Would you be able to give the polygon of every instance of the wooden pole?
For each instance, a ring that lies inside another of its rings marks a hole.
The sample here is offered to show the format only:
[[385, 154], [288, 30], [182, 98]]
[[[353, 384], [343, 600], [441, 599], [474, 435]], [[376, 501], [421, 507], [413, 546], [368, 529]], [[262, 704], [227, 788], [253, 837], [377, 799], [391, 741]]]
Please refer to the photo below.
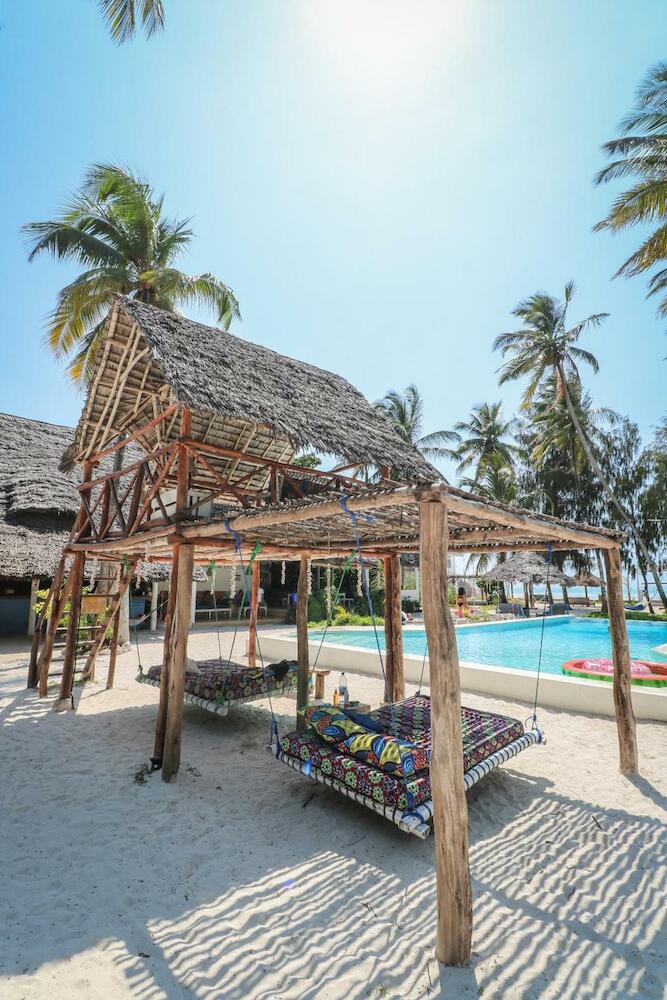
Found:
[[468, 816], [463, 777], [463, 744], [462, 740], [459, 666], [455, 634], [448, 603], [447, 554], [447, 509], [441, 502], [423, 501], [419, 503], [420, 517], [420, 563], [422, 578], [422, 598], [429, 653], [432, 735], [432, 752], [430, 775], [434, 814], [435, 856], [437, 899], [436, 957], [445, 964], [459, 966], [467, 963], [471, 955], [472, 923], [472, 897], [468, 853]]
[[64, 585], [61, 590], [61, 586], [65, 565], [65, 557], [63, 557], [59, 571], [58, 587], [54, 587], [51, 607], [49, 615], [45, 641], [39, 656], [37, 666], [39, 690], [39, 698], [46, 697], [48, 692], [48, 679], [57, 628], [60, 622], [65, 605], [69, 599], [73, 582], [71, 573], [69, 573]]
[[71, 698], [74, 679], [77, 644], [84, 570], [85, 564], [85, 553], [77, 553], [74, 557], [70, 574], [71, 584], [70, 612], [66, 635], [66, 640], [59, 699], [55, 706], [64, 709]]
[[163, 757], [169, 692], [170, 652], [172, 633], [175, 609], [180, 545], [173, 546], [172, 566], [165, 621], [165, 630], [163, 646], [163, 659], [160, 677], [160, 693], [156, 723], [154, 747], [154, 761], [161, 767]]
[[159, 586], [157, 581], [153, 581], [151, 588], [151, 606], [150, 629], [151, 632], [157, 632], [158, 616], [158, 608]]
[[392, 572], [392, 559], [389, 555], [383, 559], [385, 593], [384, 606], [385, 657], [385, 682], [383, 698], [384, 702], [392, 702], [391, 694], [394, 684], [393, 633], [394, 619], [391, 606], [392, 594], [391, 578]]
[[297, 715], [296, 719], [297, 731], [302, 732], [306, 727], [306, 722], [303, 713], [308, 705], [309, 671], [308, 638], [308, 582], [309, 568], [307, 556], [301, 556], [297, 588], [296, 620], [298, 665], [297, 672]]
[[385, 595], [385, 609], [384, 618], [386, 654], [385, 659], [385, 689], [384, 698], [386, 702], [401, 702], [405, 697], [402, 624], [401, 617], [401, 576], [400, 555], [384, 557]]
[[113, 688], [118, 647], [118, 643], [120, 623], [121, 608], [120, 603], [113, 617], [113, 626], [110, 650], [110, 656], [107, 677], [106, 689], [109, 690]]
[[168, 783], [178, 774], [180, 759], [184, 688], [187, 653], [187, 644], [190, 622], [192, 595], [192, 578], [194, 562], [194, 546], [182, 545], [179, 552], [176, 588], [176, 604], [170, 646], [169, 690], [162, 764], [162, 779]]
[[620, 550], [616, 548], [604, 552], [606, 574], [607, 596], [614, 668], [613, 691], [619, 746], [620, 771], [624, 774], [633, 774], [638, 772], [638, 760], [635, 719], [632, 704], [630, 654], [623, 598]]
[[249, 666], [256, 667], [256, 648], [257, 630], [258, 600], [260, 576], [260, 564], [256, 558], [252, 565], [251, 591], [250, 600], [249, 627], [248, 658]]
[[31, 580], [31, 586], [29, 602], [29, 610], [27, 634], [30, 636], [35, 636], [37, 616], [34, 607], [37, 597], [37, 593], [39, 589], [40, 577], [33, 577]]

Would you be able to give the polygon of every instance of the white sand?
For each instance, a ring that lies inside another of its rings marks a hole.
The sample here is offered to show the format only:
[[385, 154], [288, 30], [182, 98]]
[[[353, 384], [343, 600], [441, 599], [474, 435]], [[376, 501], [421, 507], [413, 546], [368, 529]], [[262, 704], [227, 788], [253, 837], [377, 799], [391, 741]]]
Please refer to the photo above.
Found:
[[[87, 687], [76, 714], [57, 715], [24, 688], [27, 646], [0, 645], [0, 708], [2, 892], [0, 903], [0, 995], [4, 1000], [179, 997], [259, 1000], [420, 997], [549, 998], [658, 998], [667, 995], [665, 792], [667, 788], [667, 727], [647, 722], [638, 726], [642, 778], [632, 782], [617, 774], [615, 723], [606, 719], [543, 711], [548, 745], [530, 749], [488, 777], [469, 793], [471, 861], [474, 895], [474, 961], [467, 970], [440, 970], [433, 958], [434, 912], [433, 842], [402, 835], [392, 824], [276, 763], [266, 751], [269, 718], [264, 701], [233, 712], [223, 720], [186, 705], [181, 772], [174, 783], [166, 786], [157, 772], [138, 785], [133, 775], [151, 756], [157, 689], [135, 684], [136, 653], [119, 657], [116, 689], [104, 691], [105, 660], [98, 672], [101, 682]], [[352, 695], [377, 702], [382, 692], [379, 680], [351, 676]], [[467, 694], [466, 703], [526, 717], [527, 707]], [[195, 631], [190, 642], [191, 656], [215, 655], [215, 634]], [[145, 638], [143, 664], [159, 662], [161, 638]], [[279, 699], [282, 727], [289, 727], [295, 702]]]

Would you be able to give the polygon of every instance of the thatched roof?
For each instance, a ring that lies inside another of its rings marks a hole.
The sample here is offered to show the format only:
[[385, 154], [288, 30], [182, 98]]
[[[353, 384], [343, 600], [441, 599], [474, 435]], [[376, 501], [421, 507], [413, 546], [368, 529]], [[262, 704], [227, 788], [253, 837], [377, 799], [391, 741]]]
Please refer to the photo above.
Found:
[[591, 572], [585, 572], [580, 574], [575, 578], [574, 582], [576, 586], [590, 587], [597, 588], [602, 586], [602, 579]]
[[[288, 463], [300, 448], [313, 449], [351, 463], [365, 463], [388, 467], [404, 481], [434, 481], [440, 476], [415, 448], [404, 441], [383, 415], [372, 407], [358, 390], [340, 376], [293, 359], [229, 333], [119, 295], [104, 324], [102, 339], [84, 411], [76, 432], [75, 444], [62, 459], [65, 469], [106, 447], [121, 431], [131, 432], [145, 425], [166, 404], [177, 401], [192, 409], [192, 437], [210, 444]], [[167, 425], [158, 427], [141, 443], [146, 447], [160, 446], [178, 436], [176, 417]], [[241, 460], [216, 457], [217, 470], [232, 482], [249, 473]], [[267, 479], [264, 471], [245, 485], [259, 489]]]
[[[47, 578], [54, 574], [79, 506], [77, 487], [81, 480], [81, 469], [78, 465], [67, 474], [60, 471], [59, 464], [63, 451], [72, 444], [74, 428], [47, 423], [13, 415], [0, 413], [0, 577], [29, 578], [36, 576]], [[143, 563], [143, 577], [149, 580], [168, 580], [170, 567], [159, 563]], [[206, 578], [200, 569], [195, 578], [200, 581]]]
[[533, 552], [512, 554], [504, 561], [499, 563], [491, 570], [478, 578], [487, 581], [527, 583], [545, 583], [548, 575], [549, 582], [558, 585], [571, 586], [575, 581], [564, 573], [552, 563], [550, 567], [546, 560], [538, 554]]

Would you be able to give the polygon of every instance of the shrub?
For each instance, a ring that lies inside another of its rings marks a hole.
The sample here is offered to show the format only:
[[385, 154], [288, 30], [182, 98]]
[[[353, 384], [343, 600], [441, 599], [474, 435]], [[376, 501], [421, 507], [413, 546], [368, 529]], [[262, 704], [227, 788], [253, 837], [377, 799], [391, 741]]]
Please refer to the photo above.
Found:
[[[667, 623], [667, 615], [663, 614], [653, 614], [646, 612], [630, 611], [626, 611], [625, 616], [626, 620], [657, 622], [663, 624]], [[600, 611], [596, 611], [591, 613], [588, 617], [602, 619], [608, 619], [609, 615]]]

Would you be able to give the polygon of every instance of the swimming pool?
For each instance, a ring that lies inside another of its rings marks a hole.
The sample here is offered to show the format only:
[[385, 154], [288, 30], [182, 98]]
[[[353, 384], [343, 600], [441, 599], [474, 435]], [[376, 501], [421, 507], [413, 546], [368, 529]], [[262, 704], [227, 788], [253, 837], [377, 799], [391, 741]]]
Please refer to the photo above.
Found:
[[[457, 627], [456, 634], [460, 660], [498, 667], [506, 667], [534, 672], [537, 666], [542, 620], [535, 619], [528, 621], [504, 622]], [[545, 620], [542, 668], [543, 673], [562, 675], [561, 666], [565, 661], [575, 658], [607, 658], [611, 656], [611, 644], [608, 621], [603, 619], [590, 619], [565, 616]], [[667, 657], [655, 652], [655, 647], [667, 643], [667, 626], [660, 623], [627, 621], [627, 627], [632, 658], [667, 662]], [[329, 629], [325, 640], [327, 644], [352, 646], [369, 650], [376, 650], [376, 640], [372, 628], [360, 629]], [[423, 656], [426, 646], [425, 630], [421, 629], [405, 629], [403, 635], [404, 653]], [[310, 642], [318, 642], [322, 636], [322, 631], [310, 631]], [[384, 635], [381, 627], [377, 633], [384, 651]]]

